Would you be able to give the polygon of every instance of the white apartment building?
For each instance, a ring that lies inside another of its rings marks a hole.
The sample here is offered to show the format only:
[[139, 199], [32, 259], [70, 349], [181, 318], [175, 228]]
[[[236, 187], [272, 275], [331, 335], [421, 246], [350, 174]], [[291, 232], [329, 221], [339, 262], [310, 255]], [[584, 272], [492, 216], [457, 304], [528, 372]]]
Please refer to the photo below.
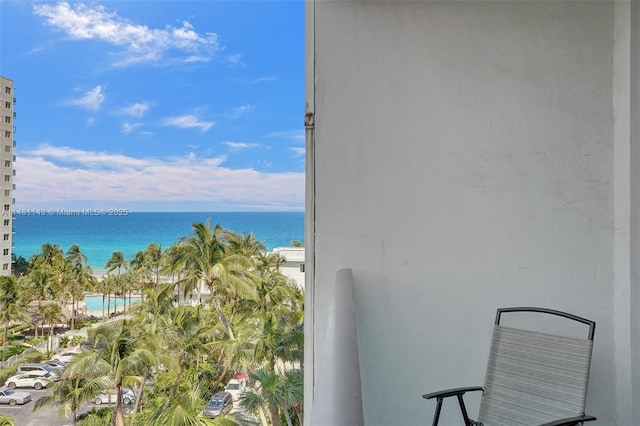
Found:
[[0, 76], [0, 107], [2, 112], [0, 116], [0, 205], [1, 220], [0, 227], [0, 233], [2, 237], [0, 240], [0, 275], [7, 275], [11, 274], [13, 224], [12, 224], [13, 190], [14, 186], [13, 181], [14, 171], [13, 164], [15, 160], [14, 150], [15, 144], [14, 138], [16, 114], [14, 108], [16, 101], [14, 94], [14, 88], [13, 81], [7, 78]]
[[305, 261], [305, 247], [277, 247], [272, 250], [272, 253], [276, 253], [282, 256], [284, 260], [283, 264], [280, 265], [280, 272], [287, 277], [295, 281], [298, 286], [302, 289], [304, 289], [305, 283], [305, 269], [304, 265]]

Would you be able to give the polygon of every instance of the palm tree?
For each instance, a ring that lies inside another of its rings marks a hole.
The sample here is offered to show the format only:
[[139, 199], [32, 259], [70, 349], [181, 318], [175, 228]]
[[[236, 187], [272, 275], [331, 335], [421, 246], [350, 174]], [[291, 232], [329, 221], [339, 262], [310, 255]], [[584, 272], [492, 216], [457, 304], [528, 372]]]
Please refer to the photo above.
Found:
[[153, 282], [153, 275], [151, 266], [148, 258], [148, 254], [144, 249], [135, 253], [132, 257], [130, 261], [130, 270], [134, 271], [140, 283], [142, 288], [143, 288], [149, 285]]
[[202, 414], [202, 408], [206, 402], [203, 398], [203, 391], [200, 386], [196, 386], [188, 392], [185, 392], [166, 398], [155, 408], [149, 419], [149, 423], [154, 425], [173, 426], [236, 426], [240, 424], [229, 417], [224, 417], [213, 419], [206, 418]]
[[[103, 318], [104, 316], [104, 294], [108, 295], [107, 296], [107, 317], [111, 312], [111, 296], [112, 294], [116, 295], [119, 290], [119, 276], [115, 276], [110, 274], [106, 274], [108, 275], [102, 279], [100, 283], [100, 288], [103, 293]], [[117, 306], [117, 299], [114, 297], [116, 304]], [[116, 310], [114, 308], [114, 313]]]
[[210, 352], [207, 342], [211, 340], [212, 327], [203, 320], [201, 314], [201, 307], [196, 308], [180, 305], [171, 310], [169, 316], [165, 317], [166, 322], [164, 328], [164, 334], [177, 362], [177, 374], [175, 383], [171, 395], [175, 395], [178, 391], [184, 368], [192, 364], [198, 364], [200, 356]]
[[41, 246], [41, 253], [33, 255], [31, 258], [31, 263], [35, 266], [42, 265], [46, 265], [50, 267], [59, 272], [61, 272], [63, 268], [64, 264], [64, 253], [59, 245], [55, 245], [48, 243]]
[[[44, 263], [37, 264], [24, 279], [26, 293], [31, 300], [35, 299], [37, 303], [37, 309], [40, 310], [43, 302], [57, 299], [60, 289], [60, 284], [54, 273], [51, 271], [51, 267]], [[37, 312], [34, 316], [36, 320], [35, 335], [36, 339], [38, 337], [37, 316]]]
[[108, 291], [109, 284], [107, 281], [105, 277], [101, 278], [103, 279], [98, 280], [94, 287], [94, 290], [102, 294], [102, 316], [104, 319], [105, 315], [105, 296], [109, 290]]
[[120, 274], [121, 268], [128, 268], [128, 263], [125, 259], [124, 253], [120, 251], [114, 251], [111, 256], [107, 261], [105, 265], [107, 272], [111, 272], [116, 269], [118, 270], [118, 274]]
[[8, 343], [8, 330], [10, 323], [18, 321], [28, 321], [28, 316], [25, 309], [24, 299], [21, 297], [17, 279], [13, 276], [2, 276], [0, 279], [0, 321], [3, 325], [2, 354], [2, 362], [6, 361], [6, 351]]
[[92, 381], [83, 374], [76, 374], [72, 376], [64, 373], [62, 379], [52, 385], [53, 391], [51, 394], [41, 397], [36, 401], [34, 411], [46, 406], [60, 406], [58, 414], [67, 419], [71, 418], [73, 422], [74, 426], [77, 425], [77, 413], [80, 406], [87, 401], [91, 401], [100, 390], [109, 384], [102, 381]]
[[289, 426], [291, 426], [291, 421], [288, 413], [290, 409], [294, 410], [298, 418], [298, 424], [302, 424], [303, 415], [302, 414], [302, 406], [304, 398], [303, 391], [304, 385], [303, 376], [300, 369], [300, 372], [296, 371], [286, 371], [280, 385], [281, 386], [280, 390], [283, 397], [283, 410]]
[[274, 354], [279, 360], [293, 364], [298, 364], [302, 373], [304, 370], [304, 324], [302, 311], [297, 311], [289, 316], [290, 319], [280, 333], [277, 340]]
[[73, 269], [79, 266], [83, 267], [87, 267], [87, 257], [82, 253], [78, 244], [71, 245], [66, 254], [65, 260], [70, 264], [72, 269]]
[[280, 408], [284, 403], [285, 398], [280, 392], [279, 376], [275, 372], [271, 372], [263, 370], [257, 370], [249, 375], [250, 379], [256, 384], [256, 389], [249, 389], [240, 396], [240, 406], [245, 410], [251, 412], [259, 412], [263, 418], [262, 410], [266, 409], [270, 416], [271, 426], [280, 426], [279, 413]]
[[254, 257], [267, 250], [266, 244], [256, 239], [253, 233], [242, 234], [238, 234], [230, 232], [227, 232], [227, 237], [229, 248], [232, 253], [241, 254], [248, 257]]
[[114, 426], [124, 426], [124, 420], [122, 396], [122, 387], [128, 385], [140, 384], [141, 380], [139, 373], [145, 368], [156, 365], [157, 357], [150, 348], [137, 344], [141, 341], [136, 331], [141, 328], [127, 320], [122, 320], [102, 325], [90, 331], [90, 336], [94, 343], [94, 349], [78, 356], [67, 368], [71, 376], [83, 374], [105, 384], [108, 383], [112, 384], [116, 391], [116, 402], [114, 412]]
[[61, 306], [55, 302], [51, 302], [44, 305], [41, 305], [38, 309], [37, 315], [44, 326], [45, 323], [49, 325], [49, 338], [47, 342], [47, 354], [50, 350], [50, 343], [54, 328], [55, 324], [61, 321], [64, 317]]
[[71, 330], [74, 330], [75, 320], [79, 301], [84, 299], [85, 292], [92, 291], [98, 282], [96, 278], [93, 274], [92, 268], [86, 265], [86, 256], [81, 253], [78, 245], [72, 245], [67, 254], [66, 261], [68, 266], [63, 277], [63, 290], [66, 296], [71, 299]]
[[0, 413], [0, 426], [16, 426], [17, 424], [13, 418], [7, 415], [3, 414]]
[[131, 297], [130, 299], [131, 292], [136, 286], [135, 280], [136, 280], [135, 272], [131, 268], [122, 275], [118, 276], [119, 280], [118, 284], [119, 290], [122, 295], [123, 301], [123, 311], [126, 312], [127, 310], [127, 295], [129, 295], [129, 305], [131, 302]]
[[178, 243], [181, 247], [173, 253], [174, 257], [169, 263], [182, 266], [187, 276], [179, 282], [183, 287], [184, 295], [195, 288], [201, 280], [209, 288], [212, 304], [221, 322], [225, 327], [230, 340], [234, 340], [235, 338], [230, 322], [221, 308], [221, 300], [231, 289], [237, 294], [245, 296], [253, 294], [255, 290], [250, 279], [250, 271], [253, 267], [253, 261], [244, 255], [231, 253], [227, 246], [227, 240], [229, 233], [218, 225], [212, 228], [208, 219], [204, 224], [200, 223], [192, 225], [195, 234], [183, 239]]
[[135, 424], [135, 419], [144, 391], [144, 385], [149, 376], [153, 373], [156, 367], [160, 365], [168, 369], [175, 369], [177, 364], [174, 354], [176, 348], [171, 345], [174, 343], [169, 337], [174, 333], [167, 333], [167, 313], [173, 309], [171, 302], [163, 295], [155, 298], [155, 294], [151, 294], [146, 301], [137, 306], [135, 310], [137, 314], [130, 325], [137, 330], [142, 330], [136, 337], [137, 346], [145, 348], [155, 355], [156, 359], [154, 365], [141, 365], [142, 377], [141, 383], [136, 394], [131, 424]]
[[145, 251], [145, 259], [149, 266], [151, 270], [155, 285], [157, 286], [159, 281], [159, 274], [160, 266], [163, 254], [161, 246], [155, 243], [150, 243], [147, 247], [144, 251]]
[[293, 426], [289, 410], [294, 409], [300, 420], [300, 413], [296, 408], [301, 407], [303, 396], [303, 383], [302, 376], [297, 372], [288, 372], [284, 374], [279, 374], [273, 371], [261, 370], [257, 370], [249, 375], [252, 380], [257, 384], [256, 389], [248, 389], [240, 398], [240, 406], [247, 411], [254, 412], [266, 408], [270, 415], [271, 424], [274, 426], [280, 426], [280, 411], [284, 414], [288, 426]]
[[15, 254], [12, 254], [12, 274], [17, 277], [21, 277], [27, 275], [31, 267], [31, 263], [26, 259], [22, 256], [15, 256]]

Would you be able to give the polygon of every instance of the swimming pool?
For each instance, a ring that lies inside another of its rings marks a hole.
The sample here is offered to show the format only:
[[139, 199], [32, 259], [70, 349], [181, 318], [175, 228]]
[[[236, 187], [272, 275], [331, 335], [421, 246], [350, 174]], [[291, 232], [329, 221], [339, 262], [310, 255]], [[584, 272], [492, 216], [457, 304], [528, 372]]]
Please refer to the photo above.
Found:
[[[100, 295], [94, 295], [90, 296], [85, 296], [84, 300], [88, 312], [101, 312], [103, 308], [103, 297]], [[115, 298], [112, 295], [110, 305], [110, 309], [113, 310], [115, 306], [122, 307], [124, 303], [123, 298], [119, 297]], [[142, 296], [136, 295], [131, 295], [131, 303], [135, 303], [140, 302]], [[104, 302], [104, 308], [106, 312], [108, 305], [108, 299], [105, 295]], [[126, 304], [129, 305], [129, 299], [127, 296]]]

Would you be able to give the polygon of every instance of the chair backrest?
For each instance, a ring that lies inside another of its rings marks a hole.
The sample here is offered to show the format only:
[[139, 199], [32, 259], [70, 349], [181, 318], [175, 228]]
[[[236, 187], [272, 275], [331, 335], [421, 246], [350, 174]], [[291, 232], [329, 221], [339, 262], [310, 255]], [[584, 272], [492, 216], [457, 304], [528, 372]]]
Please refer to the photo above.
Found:
[[[529, 426], [584, 414], [585, 405], [595, 326], [594, 322], [563, 312], [540, 308], [507, 308], [498, 310], [495, 323], [485, 381], [485, 392], [482, 398], [478, 420], [487, 426]], [[556, 315], [588, 325], [589, 330], [587, 339], [561, 336], [500, 325], [500, 317], [503, 312], [532, 312]]]

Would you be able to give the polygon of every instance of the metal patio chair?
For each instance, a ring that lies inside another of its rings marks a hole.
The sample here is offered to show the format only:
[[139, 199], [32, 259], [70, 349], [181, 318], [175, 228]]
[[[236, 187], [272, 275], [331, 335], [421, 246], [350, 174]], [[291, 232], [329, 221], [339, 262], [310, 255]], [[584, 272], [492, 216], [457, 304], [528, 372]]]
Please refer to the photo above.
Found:
[[[516, 307], [497, 310], [484, 386], [457, 388], [422, 395], [427, 399], [436, 399], [437, 403], [432, 424], [437, 426], [444, 398], [456, 397], [466, 426], [566, 426], [579, 424], [597, 419], [584, 414], [585, 403], [595, 328], [595, 322], [563, 312], [542, 308]], [[588, 326], [588, 338], [581, 339], [503, 326], [500, 322], [503, 313], [532, 312], [538, 314], [559, 316]], [[478, 420], [469, 419], [463, 398], [464, 393], [473, 391], [482, 391]]]

